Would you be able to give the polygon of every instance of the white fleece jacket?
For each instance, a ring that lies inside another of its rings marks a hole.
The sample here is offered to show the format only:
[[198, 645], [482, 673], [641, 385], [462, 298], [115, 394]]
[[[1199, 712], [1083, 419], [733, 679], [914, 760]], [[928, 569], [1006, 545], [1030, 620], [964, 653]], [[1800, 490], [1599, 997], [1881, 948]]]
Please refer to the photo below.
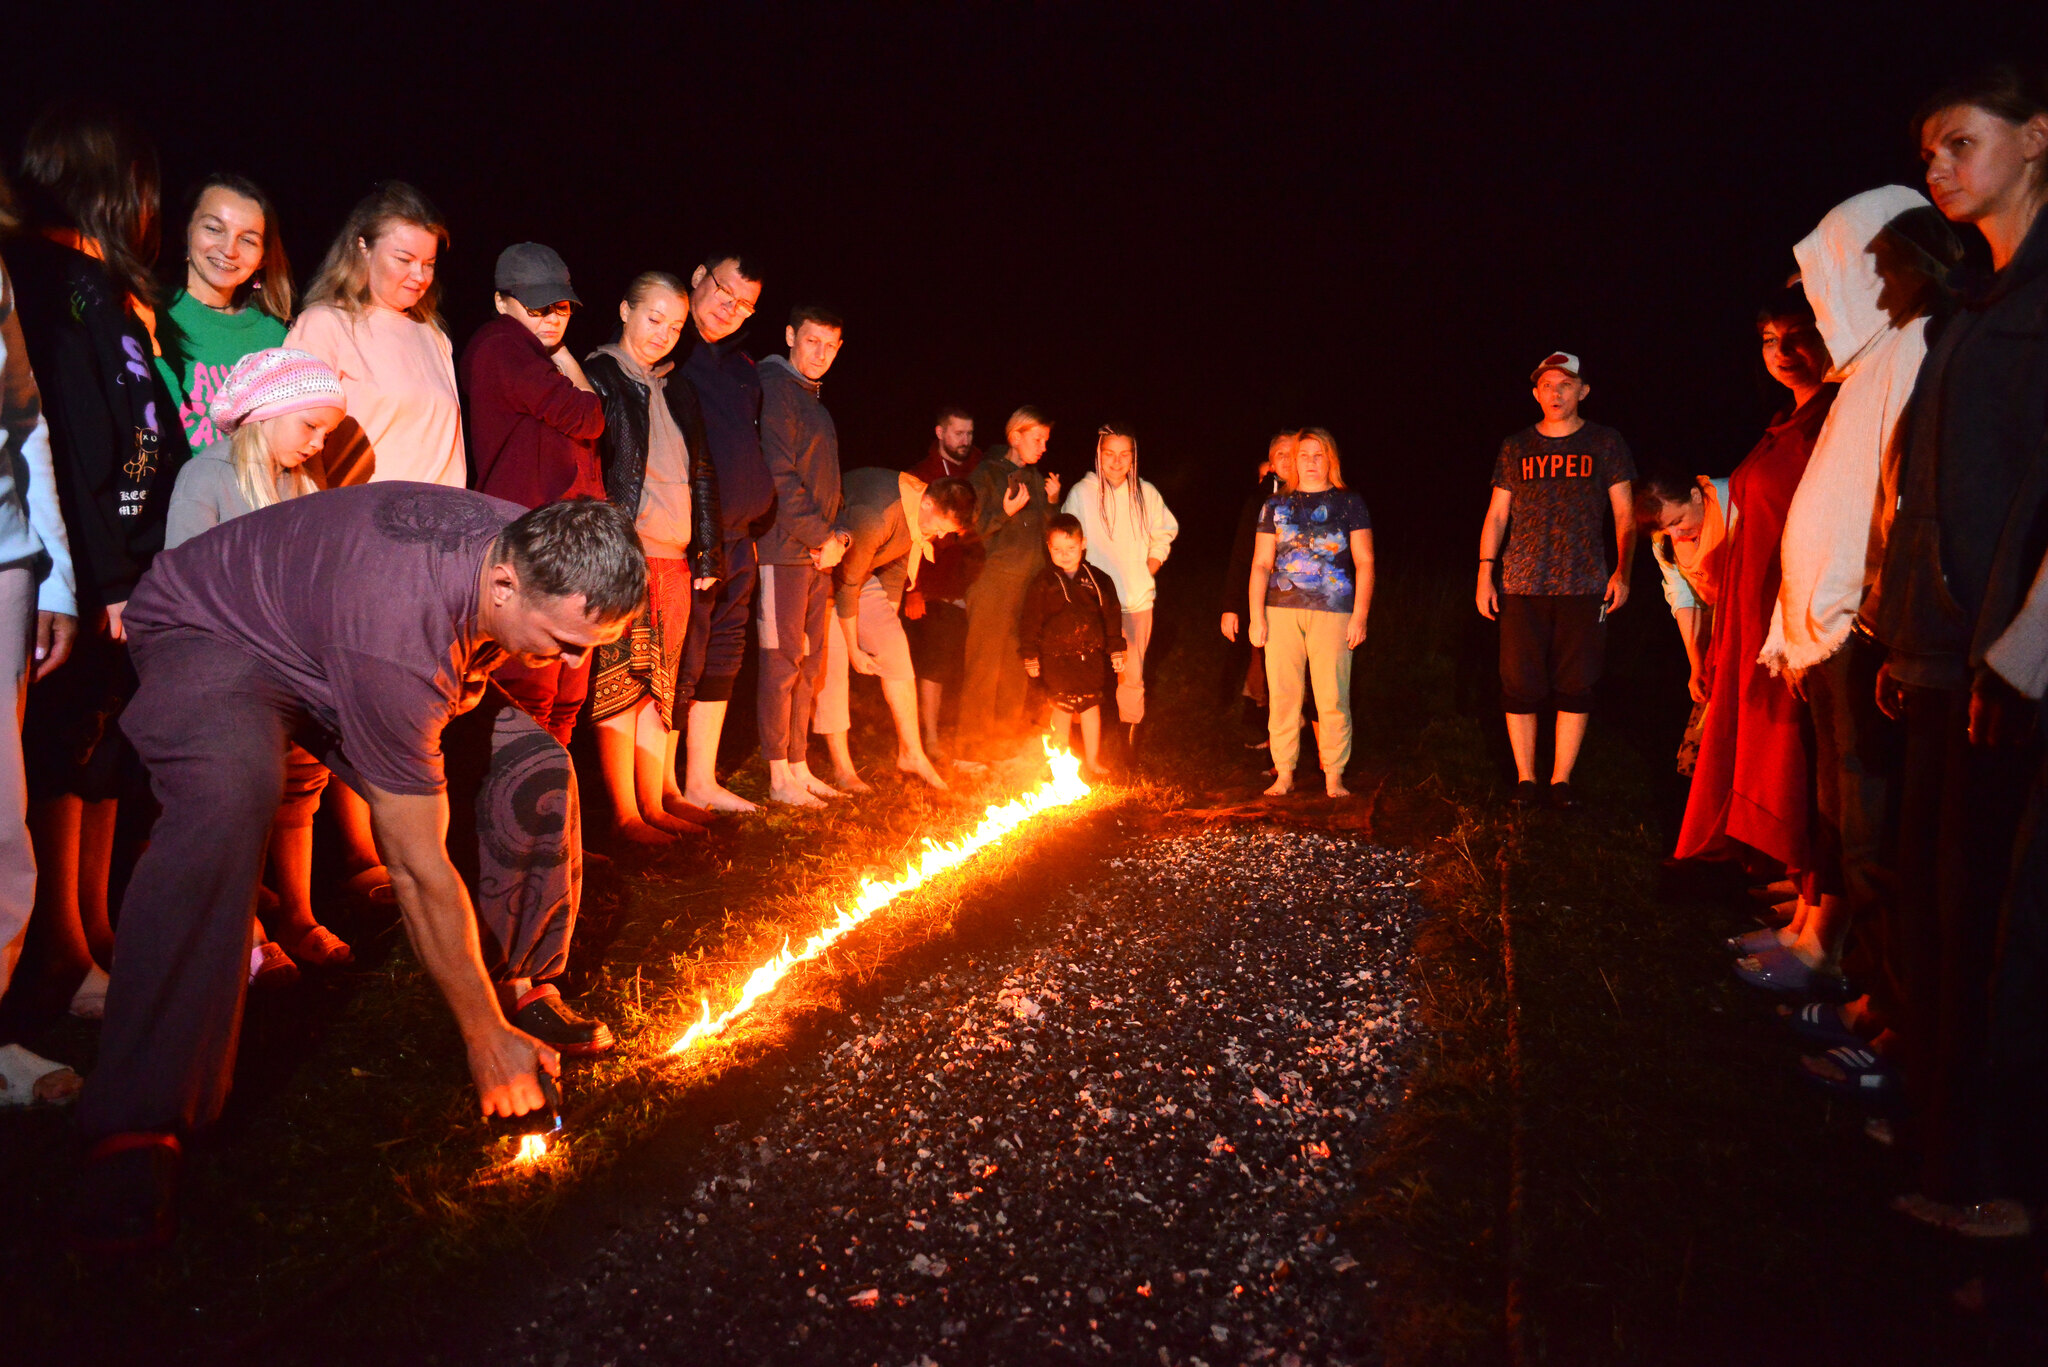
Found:
[[1107, 490], [1108, 515], [1105, 520], [1102, 481], [1092, 471], [1075, 482], [1060, 510], [1081, 520], [1087, 543], [1086, 561], [1111, 576], [1124, 611], [1136, 613], [1152, 609], [1155, 599], [1155, 582], [1146, 560], [1166, 561], [1178, 530], [1178, 522], [1151, 481], [1137, 480], [1146, 515], [1142, 529], [1138, 524], [1129, 494], [1129, 481], [1121, 488]]
[[1758, 659], [1773, 671], [1807, 669], [1829, 658], [1844, 645], [1882, 558], [1886, 526], [1879, 505], [1881, 471], [1926, 351], [1926, 317], [1894, 318], [1879, 302], [1886, 286], [1872, 248], [1883, 228], [1901, 213], [1929, 204], [1921, 194], [1904, 186], [1889, 186], [1856, 195], [1833, 209], [1793, 251], [1821, 334], [1828, 347], [1840, 387], [1788, 512], [1781, 547], [1783, 575], [1771, 627]]

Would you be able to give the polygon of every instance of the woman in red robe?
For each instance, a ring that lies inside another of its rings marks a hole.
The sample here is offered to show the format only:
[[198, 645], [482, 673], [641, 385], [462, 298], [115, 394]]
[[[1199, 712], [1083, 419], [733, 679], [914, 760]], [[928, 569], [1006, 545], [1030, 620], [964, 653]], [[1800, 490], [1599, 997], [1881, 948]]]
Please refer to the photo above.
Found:
[[[1680, 858], [1712, 858], [1781, 864], [1800, 891], [1799, 915], [1818, 910], [1808, 835], [1812, 770], [1803, 704], [1758, 658], [1767, 637], [1780, 585], [1780, 544], [1786, 515], [1834, 396], [1835, 386], [1824, 382], [1831, 363], [1803, 293], [1794, 289], [1759, 313], [1764, 366], [1794, 399], [1730, 477], [1730, 503], [1733, 510], [1711, 649], [1707, 704], [1695, 773], [1675, 854]], [[1816, 954], [1810, 962], [1787, 949], [1738, 965], [1744, 977], [1765, 986], [1801, 989], [1812, 971], [1826, 966]]]

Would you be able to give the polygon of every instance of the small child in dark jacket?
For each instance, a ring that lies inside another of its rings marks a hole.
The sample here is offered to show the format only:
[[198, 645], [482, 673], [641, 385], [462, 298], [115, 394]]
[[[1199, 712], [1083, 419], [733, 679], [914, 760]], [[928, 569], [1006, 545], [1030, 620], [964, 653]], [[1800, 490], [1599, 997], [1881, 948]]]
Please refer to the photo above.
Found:
[[1080, 718], [1083, 743], [1083, 771], [1090, 777], [1105, 777], [1108, 771], [1098, 764], [1101, 708], [1109, 696], [1112, 675], [1122, 670], [1125, 649], [1120, 602], [1111, 579], [1085, 563], [1086, 539], [1078, 518], [1060, 513], [1048, 519], [1046, 541], [1052, 564], [1039, 571], [1026, 595], [1019, 637], [1027, 675], [1040, 680], [1051, 704], [1051, 730], [1058, 744], [1070, 749], [1071, 720]]

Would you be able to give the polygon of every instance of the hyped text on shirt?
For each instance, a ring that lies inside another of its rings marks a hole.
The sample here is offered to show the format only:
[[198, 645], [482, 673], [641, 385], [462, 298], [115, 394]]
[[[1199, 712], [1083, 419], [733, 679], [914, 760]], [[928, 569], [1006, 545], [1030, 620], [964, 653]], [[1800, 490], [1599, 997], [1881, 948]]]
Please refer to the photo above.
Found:
[[1595, 456], [1587, 453], [1547, 453], [1520, 456], [1520, 479], [1525, 482], [1543, 479], [1594, 478], [1596, 466]]

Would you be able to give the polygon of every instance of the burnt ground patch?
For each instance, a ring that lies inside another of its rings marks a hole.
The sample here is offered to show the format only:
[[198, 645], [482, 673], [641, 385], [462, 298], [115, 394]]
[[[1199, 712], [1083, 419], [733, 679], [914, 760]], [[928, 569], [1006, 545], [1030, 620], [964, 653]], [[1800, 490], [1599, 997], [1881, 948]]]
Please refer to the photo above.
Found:
[[452, 1360], [486, 1362], [697, 1362], [1360, 1361], [1371, 1340], [1367, 1292], [1374, 1281], [1339, 1229], [1380, 1112], [1394, 1104], [1413, 1023], [1404, 975], [1418, 861], [1347, 838], [1253, 824], [1139, 841], [1053, 901], [1045, 941], [1011, 961], [952, 967], [828, 1028], [819, 1054], [790, 1068], [772, 1115], [719, 1126], [697, 1162], [642, 1172], [639, 1209], [582, 1256], [548, 1268], [509, 1302], [529, 1307], [524, 1323]]

